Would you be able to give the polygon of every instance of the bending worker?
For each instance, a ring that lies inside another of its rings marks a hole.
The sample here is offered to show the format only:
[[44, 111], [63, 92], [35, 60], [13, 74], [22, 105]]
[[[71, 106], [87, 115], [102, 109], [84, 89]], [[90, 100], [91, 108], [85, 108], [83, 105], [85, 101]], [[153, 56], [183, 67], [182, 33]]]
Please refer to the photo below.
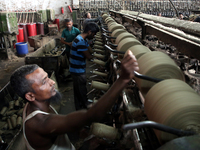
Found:
[[36, 65], [26, 65], [21, 67], [14, 72], [11, 77], [10, 81], [11, 85], [18, 95], [27, 101], [27, 103], [25, 106], [23, 114], [23, 132], [26, 142], [26, 144], [29, 150], [48, 150], [46, 149], [55, 150], [73, 150], [74, 147], [69, 140], [66, 133], [75, 132], [85, 126], [98, 121], [103, 118], [107, 111], [109, 111], [123, 89], [127, 84], [134, 76], [134, 71], [138, 69], [138, 65], [136, 59], [133, 54], [129, 51], [128, 55], [121, 61], [121, 75], [115, 82], [112, 86], [99, 100], [94, 106], [87, 110], [76, 111], [71, 113], [67, 115], [61, 115], [57, 114], [55, 110], [50, 106], [50, 102], [60, 99], [59, 93], [55, 89], [55, 82], [49, 78], [47, 73], [43, 69]]

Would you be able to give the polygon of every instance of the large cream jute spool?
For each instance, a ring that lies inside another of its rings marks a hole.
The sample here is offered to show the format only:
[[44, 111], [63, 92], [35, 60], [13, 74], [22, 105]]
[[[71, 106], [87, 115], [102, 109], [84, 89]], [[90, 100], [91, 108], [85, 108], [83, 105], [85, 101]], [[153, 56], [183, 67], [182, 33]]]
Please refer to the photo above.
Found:
[[104, 73], [94, 70], [93, 69], [92, 73], [100, 76], [107, 77], [109, 75], [106, 73]]
[[128, 32], [124, 29], [117, 29], [113, 31], [111, 35], [113, 37], [118, 37], [121, 33]]
[[115, 22], [109, 22], [107, 26], [108, 28], [113, 25], [117, 25], [119, 23]]
[[123, 25], [119, 24], [114, 24], [116, 25], [112, 25], [108, 27], [108, 29], [111, 33], [112, 32], [117, 29], [125, 29], [125, 27]]
[[[140, 73], [148, 76], [157, 78], [162, 79], [174, 79], [185, 80], [182, 72], [172, 59], [167, 55], [164, 53], [158, 51], [154, 51], [152, 52], [148, 52], [141, 56], [138, 60], [138, 64], [140, 69], [139, 72]], [[140, 90], [144, 97], [148, 91], [155, 83], [150, 81], [142, 80], [144, 79], [135, 78], [136, 81]]]
[[129, 49], [133, 54], [134, 56], [135, 54], [136, 59], [140, 59], [138, 58], [140, 57], [144, 54], [148, 52], [151, 52], [151, 50], [145, 46], [141, 45], [135, 45], [129, 48]]
[[167, 94], [167, 95], [173, 92], [180, 91], [186, 91], [195, 92], [190, 86], [183, 81], [182, 80], [174, 79], [166, 79], [156, 84], [150, 89], [146, 95], [145, 100], [144, 108], [149, 120], [153, 120], [152, 119], [151, 117], [154, 116], [153, 111], [155, 106], [156, 108], [156, 103], [160, 100], [162, 100], [162, 97]]
[[104, 46], [96, 45], [96, 43], [93, 47], [97, 49], [101, 49], [104, 50]]
[[[200, 99], [199, 95], [193, 92], [187, 91], [176, 91], [162, 97], [162, 101], [161, 101], [154, 111], [157, 112], [157, 116], [152, 116], [152, 120], [165, 125], [176, 128], [184, 130], [191, 130], [196, 131], [198, 134], [200, 130], [200, 118], [199, 120], [200, 112]], [[175, 138], [176, 138], [176, 136], [171, 134], [155, 130], [155, 132], [158, 138], [161, 143], [164, 143]]]
[[93, 56], [97, 58], [104, 59], [105, 59], [105, 55], [101, 55], [101, 54], [94, 53]]
[[96, 89], [103, 90], [107, 91], [109, 89], [110, 85], [108, 84], [107, 84], [100, 82], [96, 81], [92, 81], [91, 86]]
[[110, 22], [115, 22], [115, 20], [113, 18], [109, 17], [105, 19], [106, 24], [108, 24]]
[[115, 128], [104, 124], [98, 123], [93, 123], [91, 126], [91, 128], [90, 133], [102, 138], [105, 138], [111, 140], [116, 140], [120, 138], [120, 134], [118, 130], [118, 129]]
[[104, 66], [105, 66], [106, 62], [96, 59], [94, 59], [93, 62], [99, 65]]
[[103, 40], [102, 36], [96, 35], [95, 38], [95, 40], [100, 39], [98, 40]]
[[101, 54], [105, 54], [105, 51], [100, 49], [94, 49], [93, 51]]
[[97, 45], [103, 46], [105, 44], [103, 42], [95, 41], [94, 44]]
[[116, 45], [117, 44], [122, 40], [126, 38], [130, 38], [128, 37], [132, 38], [136, 38], [135, 39], [137, 38], [132, 34], [128, 32], [125, 32], [117, 36], [116, 40], [115, 41]]
[[103, 39], [98, 37], [95, 37], [95, 41], [103, 42]]
[[108, 14], [103, 14], [102, 17], [104, 21], [108, 16], [109, 18]]
[[120, 41], [117, 47], [117, 50], [120, 51], [126, 52], [128, 49], [129, 48], [135, 45], [141, 45], [141, 44], [137, 39], [133, 38], [129, 38], [131, 37], [127, 38], [126, 38]]

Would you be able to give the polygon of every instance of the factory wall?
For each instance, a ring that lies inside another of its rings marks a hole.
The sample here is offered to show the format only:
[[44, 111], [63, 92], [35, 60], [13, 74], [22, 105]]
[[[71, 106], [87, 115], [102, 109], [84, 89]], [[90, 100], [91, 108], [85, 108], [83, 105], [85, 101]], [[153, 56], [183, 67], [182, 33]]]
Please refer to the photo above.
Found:
[[[67, 18], [71, 18], [71, 14], [67, 6], [70, 5], [71, 7], [72, 1], [70, 0], [0, 0], [0, 9], [4, 11], [14, 11], [16, 10], [20, 11], [33, 10], [38, 10], [50, 8], [55, 10], [55, 18], [56, 18], [60, 19], [60, 23], [62, 26], [62, 20]], [[64, 14], [61, 14], [61, 8], [62, 6], [64, 10]]]

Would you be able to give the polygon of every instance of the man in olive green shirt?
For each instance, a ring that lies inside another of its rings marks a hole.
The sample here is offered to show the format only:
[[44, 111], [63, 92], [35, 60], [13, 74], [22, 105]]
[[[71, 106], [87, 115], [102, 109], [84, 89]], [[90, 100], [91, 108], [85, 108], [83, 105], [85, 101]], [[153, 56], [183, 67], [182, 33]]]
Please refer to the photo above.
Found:
[[68, 60], [69, 60], [71, 45], [72, 45], [72, 41], [76, 38], [75, 37], [81, 33], [78, 28], [77, 28], [73, 26], [73, 22], [72, 19], [65, 19], [66, 28], [63, 30], [61, 37], [61, 42], [65, 44], [66, 46], [66, 50], [65, 52], [67, 56]]

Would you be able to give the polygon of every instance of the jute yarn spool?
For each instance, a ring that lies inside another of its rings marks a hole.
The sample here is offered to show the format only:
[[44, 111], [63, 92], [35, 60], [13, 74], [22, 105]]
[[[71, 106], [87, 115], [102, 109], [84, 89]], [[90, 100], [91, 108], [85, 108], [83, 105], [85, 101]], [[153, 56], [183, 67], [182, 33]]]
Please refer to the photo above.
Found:
[[109, 75], [107, 73], [103, 73], [98, 71], [93, 70], [92, 73], [100, 76], [107, 77]]
[[[197, 94], [193, 92], [187, 91], [176, 91], [165, 95], [162, 98], [157, 104], [157, 106], [153, 111], [157, 114], [156, 116], [152, 116], [152, 120], [165, 125], [168, 126], [183, 130], [189, 130], [196, 131], [198, 134], [200, 131], [200, 121], [199, 117], [200, 113], [200, 96]], [[155, 130], [156, 135], [161, 143], [164, 143], [173, 139], [177, 137], [177, 136], [168, 133]]]
[[107, 14], [103, 14], [102, 17], [104, 21], [108, 16], [109, 18], [109, 15]]
[[105, 44], [103, 42], [95, 41], [94, 44], [97, 45], [103, 46]]
[[104, 124], [98, 123], [93, 123], [91, 126], [90, 133], [99, 137], [104, 138], [111, 140], [116, 140], [120, 138], [120, 134], [118, 130], [118, 129], [115, 128]]
[[92, 81], [91, 86], [96, 89], [103, 90], [107, 91], [109, 89], [110, 85], [108, 84], [107, 84], [100, 82], [96, 81]]
[[195, 92], [190, 86], [183, 81], [176, 79], [166, 79], [156, 84], [150, 89], [146, 95], [145, 100], [145, 112], [147, 115], [149, 120], [152, 120], [152, 118], [150, 118], [156, 114], [153, 114], [154, 107], [157, 107], [156, 104], [159, 100], [162, 100], [162, 97], [167, 94], [167, 95], [171, 93], [171, 92], [182, 91], [186, 91]]
[[138, 59], [144, 54], [148, 52], [151, 52], [151, 50], [145, 46], [141, 45], [135, 45], [129, 48], [129, 49], [133, 54], [134, 56], [135, 54], [136, 59]]
[[117, 50], [120, 51], [126, 52], [131, 46], [138, 45], [142, 45], [137, 39], [133, 38], [128, 37], [130, 38], [126, 38], [120, 41], [117, 47]]
[[[184, 76], [182, 72], [175, 63], [169, 56], [164, 53], [158, 51], [154, 51], [152, 52], [148, 52], [141, 56], [138, 60], [138, 64], [140, 69], [139, 72], [140, 73], [148, 76], [157, 78], [162, 79], [177, 79], [185, 81], [184, 80]], [[153, 82], [137, 78], [135, 78], [136, 82], [137, 83], [140, 90], [144, 97], [148, 91], [155, 83]]]
[[123, 25], [119, 24], [116, 24], [109, 26], [108, 29], [111, 33], [112, 32], [117, 29], [125, 29], [125, 27]]
[[102, 37], [103, 36], [100, 36], [96, 35], [95, 38], [96, 41], [98, 39], [103, 40]]
[[109, 22], [107, 26], [108, 28], [113, 25], [117, 25], [119, 23], [115, 22]]
[[104, 46], [96, 45], [96, 43], [93, 47], [97, 49], [101, 49], [104, 50]]
[[105, 59], [105, 55], [101, 55], [101, 54], [94, 53], [94, 57], [102, 59]]
[[123, 32], [125, 33], [122, 33], [118, 36], [117, 37], [115, 41], [116, 45], [117, 44], [122, 40], [129, 37], [131, 38], [135, 38], [136, 40], [136, 37], [132, 34], [127, 32]]
[[101, 54], [105, 54], [105, 51], [100, 49], [94, 49], [93, 51]]
[[113, 37], [118, 37], [121, 33], [128, 32], [124, 29], [117, 29], [113, 31], [111, 35]]
[[110, 22], [115, 22], [115, 20], [110, 17], [107, 17], [105, 20], [106, 24], [108, 24]]
[[96, 59], [94, 59], [93, 62], [99, 65], [104, 66], [105, 66], [106, 62]]

